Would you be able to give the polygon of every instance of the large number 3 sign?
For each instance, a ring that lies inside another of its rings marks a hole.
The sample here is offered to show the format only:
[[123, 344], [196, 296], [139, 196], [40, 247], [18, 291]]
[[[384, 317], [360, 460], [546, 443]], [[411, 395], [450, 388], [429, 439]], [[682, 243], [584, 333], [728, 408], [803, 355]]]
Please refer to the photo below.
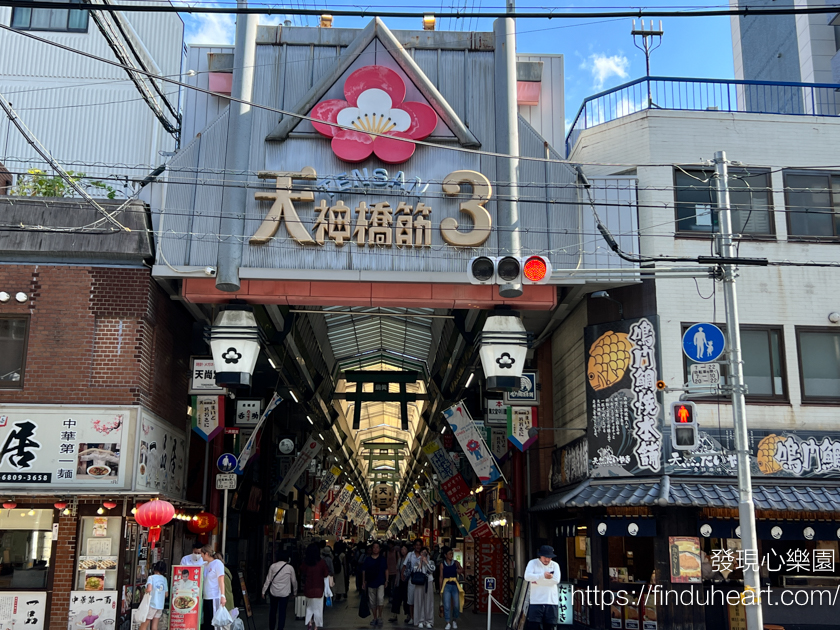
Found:
[[443, 181], [442, 187], [445, 194], [449, 196], [458, 195], [461, 191], [461, 184], [469, 184], [472, 188], [472, 198], [460, 204], [460, 210], [468, 215], [473, 221], [473, 229], [468, 232], [458, 232], [458, 220], [451, 217], [446, 218], [440, 222], [441, 236], [447, 244], [460, 247], [477, 247], [483, 244], [490, 236], [492, 225], [492, 218], [489, 212], [484, 206], [490, 199], [492, 195], [492, 187], [488, 178], [482, 174], [474, 171], [463, 170], [450, 173]]

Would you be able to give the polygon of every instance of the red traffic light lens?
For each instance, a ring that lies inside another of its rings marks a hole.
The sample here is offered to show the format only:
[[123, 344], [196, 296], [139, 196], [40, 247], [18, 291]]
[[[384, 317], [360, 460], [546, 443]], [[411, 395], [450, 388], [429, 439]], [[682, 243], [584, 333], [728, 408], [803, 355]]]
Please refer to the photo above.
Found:
[[675, 408], [675, 422], [680, 423], [692, 423], [691, 411], [687, 405], [681, 405]]
[[524, 265], [523, 271], [524, 275], [529, 281], [536, 282], [543, 280], [547, 273], [547, 266], [544, 260], [538, 256], [534, 256], [527, 259]]

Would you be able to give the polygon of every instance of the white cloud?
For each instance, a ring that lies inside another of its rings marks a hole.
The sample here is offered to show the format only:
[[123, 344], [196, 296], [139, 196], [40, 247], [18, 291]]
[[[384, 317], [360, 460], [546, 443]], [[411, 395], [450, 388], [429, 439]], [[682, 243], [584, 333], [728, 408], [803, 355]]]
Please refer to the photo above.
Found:
[[629, 61], [627, 57], [620, 55], [593, 54], [581, 64], [581, 68], [591, 71], [594, 81], [594, 88], [601, 89], [609, 78], [615, 76], [621, 78], [628, 78], [628, 73]]
[[186, 32], [185, 41], [189, 44], [199, 44], [222, 45], [234, 43], [235, 25], [235, 17], [230, 14], [196, 14], [185, 17]]

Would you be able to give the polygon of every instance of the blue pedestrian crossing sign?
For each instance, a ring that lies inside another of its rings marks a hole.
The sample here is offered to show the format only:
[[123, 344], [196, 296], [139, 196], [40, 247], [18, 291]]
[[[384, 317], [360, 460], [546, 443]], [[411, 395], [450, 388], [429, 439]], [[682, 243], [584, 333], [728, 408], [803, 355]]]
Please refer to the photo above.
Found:
[[220, 456], [217, 461], [217, 466], [218, 470], [222, 473], [233, 473], [237, 466], [237, 459], [234, 455], [227, 453]]
[[682, 343], [683, 351], [688, 358], [697, 363], [707, 363], [715, 361], [721, 356], [725, 347], [725, 340], [723, 332], [715, 325], [708, 323], [693, 324], [683, 335]]
[[496, 586], [496, 578], [488, 577], [484, 577], [484, 586], [485, 590], [489, 592], [495, 590]]

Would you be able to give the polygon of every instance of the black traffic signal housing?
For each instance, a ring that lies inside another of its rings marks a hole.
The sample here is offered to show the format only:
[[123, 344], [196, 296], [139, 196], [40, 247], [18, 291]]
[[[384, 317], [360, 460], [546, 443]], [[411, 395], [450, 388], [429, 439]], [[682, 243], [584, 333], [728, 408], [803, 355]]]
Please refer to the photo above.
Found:
[[678, 450], [691, 450], [696, 448], [699, 444], [699, 429], [696, 414], [696, 407], [695, 403], [688, 401], [677, 401], [671, 403], [671, 436], [673, 449]]

